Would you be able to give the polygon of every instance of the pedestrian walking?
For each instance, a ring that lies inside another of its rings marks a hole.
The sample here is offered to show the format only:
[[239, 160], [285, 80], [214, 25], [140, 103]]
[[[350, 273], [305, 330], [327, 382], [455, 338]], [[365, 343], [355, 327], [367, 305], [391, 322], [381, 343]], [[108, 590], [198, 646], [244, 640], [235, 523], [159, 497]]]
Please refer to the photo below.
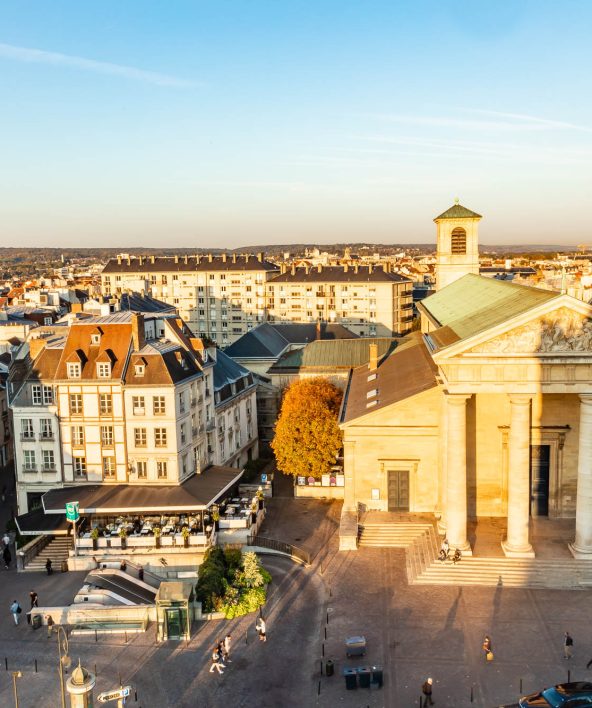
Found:
[[33, 590], [29, 593], [30, 597], [31, 609], [39, 607], [38, 606], [38, 594]]
[[229, 657], [230, 653], [232, 638], [229, 632], [224, 639], [223, 644], [223, 658], [226, 663], [231, 661]]
[[8, 545], [5, 545], [2, 553], [5, 566], [6, 569], [8, 569], [11, 563], [12, 558], [11, 555], [10, 549]]
[[434, 703], [432, 696], [432, 689], [433, 679], [430, 677], [423, 683], [422, 688], [423, 700], [422, 700], [420, 708], [427, 708], [428, 705], [432, 706]]
[[52, 574], [53, 571], [52, 567], [52, 563], [51, 559], [48, 558], [45, 565], [46, 571], [48, 576]]
[[220, 675], [224, 673], [223, 669], [224, 667], [221, 661], [221, 656], [217, 645], [212, 652], [212, 664], [210, 668], [210, 673], [214, 672], [215, 668]]
[[2, 539], [2, 540], [4, 547], [6, 547], [10, 545], [10, 537], [7, 531], [5, 531], [3, 536]]
[[12, 612], [15, 625], [19, 625], [19, 616], [22, 611], [22, 609], [19, 604], [17, 600], [14, 600], [10, 607], [10, 611]]
[[564, 635], [564, 659], [571, 659], [573, 655], [573, 646], [574, 642], [572, 637], [567, 630]]
[[47, 637], [51, 639], [53, 628], [53, 627], [55, 623], [51, 615], [46, 615], [45, 618], [47, 626]]
[[487, 635], [486, 635], [483, 642], [482, 648], [486, 661], [493, 661], [494, 655], [492, 649], [492, 645], [491, 638]]
[[256, 629], [259, 636], [260, 641], [266, 642], [266, 625], [265, 621], [263, 617], [259, 617], [256, 624]]

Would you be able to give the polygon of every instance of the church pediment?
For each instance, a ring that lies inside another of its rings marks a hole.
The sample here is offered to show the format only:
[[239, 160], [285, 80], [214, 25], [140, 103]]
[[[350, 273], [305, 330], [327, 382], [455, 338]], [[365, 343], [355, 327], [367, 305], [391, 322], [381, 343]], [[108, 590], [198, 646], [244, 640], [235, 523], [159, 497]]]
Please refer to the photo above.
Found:
[[592, 318], [567, 307], [561, 307], [534, 320], [484, 341], [469, 349], [466, 353], [496, 355], [529, 354], [575, 354], [592, 353]]

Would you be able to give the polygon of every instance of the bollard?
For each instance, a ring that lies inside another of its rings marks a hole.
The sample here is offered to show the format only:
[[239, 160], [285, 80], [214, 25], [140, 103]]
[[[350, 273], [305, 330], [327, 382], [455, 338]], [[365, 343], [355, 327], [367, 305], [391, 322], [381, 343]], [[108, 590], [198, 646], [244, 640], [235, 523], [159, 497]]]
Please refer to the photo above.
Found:
[[98, 642], [98, 634], [96, 628], [95, 631], [95, 641]]
[[125, 631], [125, 642], [127, 645], [128, 640], [127, 631]]
[[322, 677], [323, 673], [323, 662], [321, 659], [320, 664], [320, 674]]
[[318, 684], [318, 695], [320, 695], [321, 689], [321, 681], [319, 681]]
[[326, 617], [326, 624], [328, 624], [329, 620], [329, 614], [327, 610]]
[[325, 640], [327, 639], [327, 629], [325, 626], [324, 630]]
[[471, 687], [470, 698], [470, 702], [473, 703], [474, 701], [474, 690], [472, 685]]
[[325, 646], [323, 642], [322, 647], [322, 655], [324, 658], [325, 654]]
[[134, 699], [136, 703], [138, 701], [137, 694], [137, 690], [134, 690]]
[[5, 670], [8, 671], [8, 661], [6, 656], [5, 659]]
[[122, 686], [123, 686], [121, 675], [120, 673], [118, 674], [119, 680], [119, 685]]
[[570, 683], [571, 681], [571, 671], [572, 670], [568, 669], [568, 675], [567, 682]]
[[520, 687], [519, 691], [521, 695], [523, 692], [523, 680], [524, 679], [520, 678]]
[[248, 644], [248, 627], [245, 631], [245, 644], [249, 645]]
[[35, 673], [39, 672], [38, 671], [37, 659], [35, 659]]

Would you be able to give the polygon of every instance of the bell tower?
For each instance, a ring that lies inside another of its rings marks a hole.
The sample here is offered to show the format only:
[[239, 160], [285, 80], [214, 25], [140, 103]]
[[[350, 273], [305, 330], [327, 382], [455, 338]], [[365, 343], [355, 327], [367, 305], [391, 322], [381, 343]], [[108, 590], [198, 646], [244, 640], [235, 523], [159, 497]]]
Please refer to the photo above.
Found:
[[454, 205], [434, 219], [437, 227], [436, 280], [436, 290], [440, 290], [461, 277], [469, 273], [479, 274], [478, 229], [478, 225], [482, 216], [459, 204], [457, 198]]

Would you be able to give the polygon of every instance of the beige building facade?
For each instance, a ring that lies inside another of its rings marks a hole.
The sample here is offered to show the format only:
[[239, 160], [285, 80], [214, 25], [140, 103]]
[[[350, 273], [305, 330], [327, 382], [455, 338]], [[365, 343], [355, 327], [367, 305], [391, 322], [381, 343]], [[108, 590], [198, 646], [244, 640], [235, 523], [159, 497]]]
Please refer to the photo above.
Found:
[[466, 521], [476, 517], [504, 517], [507, 521], [507, 534], [501, 546], [507, 556], [530, 557], [534, 555], [529, 536], [531, 518], [575, 518], [575, 538], [570, 550], [577, 557], [591, 557], [592, 551], [592, 307], [569, 296], [484, 278], [469, 272], [421, 302], [422, 332], [409, 336], [374, 368], [367, 366], [353, 370], [340, 421], [344, 433], [345, 499], [342, 526], [342, 548], [356, 546], [351, 534], [359, 504], [371, 510], [434, 513], [451, 546], [470, 553]]

